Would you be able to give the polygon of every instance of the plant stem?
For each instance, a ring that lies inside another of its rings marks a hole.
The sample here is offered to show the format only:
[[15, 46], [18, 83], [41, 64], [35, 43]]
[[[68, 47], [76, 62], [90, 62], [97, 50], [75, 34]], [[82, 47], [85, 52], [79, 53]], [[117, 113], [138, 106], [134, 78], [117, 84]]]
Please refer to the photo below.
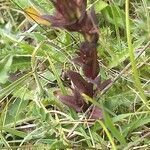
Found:
[[104, 124], [101, 120], [98, 120], [99, 123], [105, 132], [107, 136], [108, 137], [110, 142], [112, 145], [112, 150], [117, 150], [116, 146], [115, 145], [114, 141], [111, 135], [108, 130]]
[[45, 95], [43, 94], [45, 93], [43, 88], [39, 79], [38, 74], [36, 68], [37, 70], [37, 64], [36, 55], [38, 51], [41, 47], [44, 42], [41, 42], [34, 50], [32, 54], [31, 61], [31, 65], [33, 73], [33, 75], [35, 79], [37, 86], [39, 95], [41, 96]]

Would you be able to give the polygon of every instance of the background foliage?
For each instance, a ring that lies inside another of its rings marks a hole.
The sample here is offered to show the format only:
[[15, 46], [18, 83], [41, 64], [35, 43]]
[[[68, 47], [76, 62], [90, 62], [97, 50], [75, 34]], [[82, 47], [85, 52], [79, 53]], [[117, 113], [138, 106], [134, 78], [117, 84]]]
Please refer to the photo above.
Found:
[[[150, 144], [149, 140], [150, 134], [150, 122], [149, 101], [150, 95], [149, 74], [150, 66], [149, 62], [150, 46], [150, 2], [147, 0], [134, 0], [130, 1], [130, 27], [132, 44], [134, 51], [135, 57], [139, 57], [135, 60], [144, 94], [147, 100], [145, 105], [143, 99], [139, 96], [139, 92], [135, 86], [135, 82], [132, 75], [133, 71], [130, 61], [130, 56], [127, 42], [126, 25], [126, 13], [124, 0], [104, 0], [88, 1], [88, 8], [95, 7], [98, 19], [99, 25], [100, 38], [98, 48], [99, 62], [101, 66], [100, 74], [103, 80], [110, 78], [113, 79], [117, 77], [117, 79], [106, 93], [102, 95], [99, 92], [99, 97], [96, 101], [92, 100], [93, 104], [99, 105], [104, 111], [104, 119], [95, 121], [85, 119], [83, 113], [78, 114], [71, 109], [64, 105], [54, 96], [53, 92], [59, 89], [65, 89], [65, 85], [62, 83], [63, 71], [70, 68], [81, 72], [80, 68], [76, 68], [72, 60], [78, 47], [82, 40], [82, 36], [77, 33], [69, 33], [64, 30], [55, 29], [50, 27], [39, 25], [38, 21], [34, 23], [29, 21], [25, 16], [23, 10], [29, 6], [35, 6], [44, 14], [53, 14], [54, 8], [48, 0], [0, 0], [0, 130], [0, 148], [21, 149], [65, 149], [74, 147], [78, 149], [90, 149], [94, 148], [101, 149], [150, 149]], [[37, 68], [37, 72], [33, 73], [34, 66]]]

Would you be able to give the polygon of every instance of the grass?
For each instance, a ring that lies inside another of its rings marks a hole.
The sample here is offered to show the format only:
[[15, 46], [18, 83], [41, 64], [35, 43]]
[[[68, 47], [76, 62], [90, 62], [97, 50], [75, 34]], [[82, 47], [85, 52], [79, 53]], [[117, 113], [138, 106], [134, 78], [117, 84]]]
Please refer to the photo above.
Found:
[[81, 69], [74, 64], [72, 60], [75, 56], [75, 52], [82, 40], [82, 36], [76, 33], [69, 33], [64, 30], [56, 29], [38, 24], [38, 20], [34, 23], [29, 21], [25, 16], [23, 10], [30, 5], [34, 6], [46, 13], [51, 14], [54, 9], [50, 2], [45, 0], [18, 0], [4, 1], [0, 1], [0, 132], [0, 149], [55, 149], [100, 149], [105, 150], [109, 149], [120, 150], [130, 150], [143, 149], [148, 150], [150, 147], [149, 136], [150, 138], [150, 96], [149, 92], [150, 88], [149, 68], [150, 32], [150, 10], [150, 3], [146, 0], [132, 1], [112, 0], [114, 1], [98, 0], [96, 1], [88, 0], [88, 10], [91, 6], [95, 7], [99, 24], [100, 39], [98, 42], [98, 49], [99, 63], [101, 67], [100, 72], [103, 81], [110, 78], [114, 81], [98, 94], [98, 98], [92, 99], [85, 95], [84, 96], [87, 101], [103, 109], [103, 119], [96, 121], [86, 118], [88, 110], [84, 113], [77, 113], [72, 109], [62, 104], [57, 98], [54, 93], [60, 89], [65, 94], [70, 92], [66, 86], [69, 81], [63, 82], [64, 74], [64, 70], [71, 69], [82, 73]]
[[141, 98], [145, 106], [150, 110], [149, 106], [147, 105], [147, 101], [143, 90], [142, 87], [139, 77], [139, 75], [137, 69], [135, 60], [134, 51], [131, 38], [130, 28], [129, 13], [129, 0], [126, 0], [126, 28], [127, 40], [129, 52], [131, 64], [132, 64], [133, 75], [135, 80], [135, 85], [139, 92]]

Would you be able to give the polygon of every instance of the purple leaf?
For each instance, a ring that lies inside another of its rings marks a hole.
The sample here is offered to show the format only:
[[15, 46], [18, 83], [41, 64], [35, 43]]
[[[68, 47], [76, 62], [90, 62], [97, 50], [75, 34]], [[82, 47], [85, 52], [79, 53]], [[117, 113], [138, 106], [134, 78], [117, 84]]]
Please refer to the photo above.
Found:
[[71, 31], [75, 31], [78, 27], [78, 23], [77, 22], [82, 20], [84, 17], [86, 13], [86, 9], [87, 1], [85, 0], [51, 0], [56, 9], [56, 11], [54, 15], [49, 17], [48, 20], [51, 22], [52, 26], [57, 27], [62, 27], [67, 29]]
[[77, 52], [78, 56], [75, 60], [79, 63], [77, 64], [82, 64], [82, 68], [85, 76], [88, 78], [95, 79], [97, 76], [99, 72], [99, 66], [98, 61], [96, 48], [96, 44], [87, 42], [83, 42], [80, 47], [80, 49], [78, 53]]
[[69, 95], [62, 95], [59, 91], [55, 91], [54, 93], [62, 103], [63, 103], [69, 107], [73, 108], [74, 109], [78, 112], [84, 111], [88, 108], [88, 104], [83, 100], [83, 98], [79, 92], [75, 89], [73, 91], [73, 96]]
[[98, 107], [94, 106], [90, 115], [90, 118], [93, 119], [101, 119], [103, 117], [102, 110]]
[[84, 79], [79, 73], [69, 70], [71, 71], [67, 71], [66, 75], [67, 73], [67, 75], [73, 83], [78, 91], [79, 91], [91, 97], [93, 96], [93, 84], [92, 83], [88, 83], [88, 82], [84, 80]]
[[69, 107], [73, 108], [74, 109], [78, 112], [81, 112], [82, 110], [82, 106], [79, 106], [76, 102], [76, 98], [73, 96], [71, 96], [67, 95], [69, 96], [59, 95], [59, 99], [66, 105]]

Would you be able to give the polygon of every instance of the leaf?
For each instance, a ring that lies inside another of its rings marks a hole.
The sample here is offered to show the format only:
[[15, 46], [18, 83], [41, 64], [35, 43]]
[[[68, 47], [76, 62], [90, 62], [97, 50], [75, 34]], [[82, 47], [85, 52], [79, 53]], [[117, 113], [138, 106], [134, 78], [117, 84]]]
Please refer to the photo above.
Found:
[[107, 137], [108, 137], [110, 142], [112, 145], [112, 150], [117, 150], [117, 149], [114, 142], [113, 138], [108, 130], [106, 125], [100, 120], [98, 120], [99, 123], [107, 135]]
[[6, 57], [2, 60], [0, 62], [0, 83], [4, 84], [5, 82], [6, 84], [6, 80], [7, 82], [9, 75], [8, 77], [8, 72], [10, 69], [12, 64], [13, 56], [10, 56]]
[[136, 115], [148, 114], [150, 112], [148, 111], [143, 111], [141, 112], [137, 112], [131, 113], [121, 114], [112, 118], [113, 122], [123, 121], [124, 120], [129, 117]]
[[13, 42], [18, 42], [18, 37], [14, 34], [13, 34], [6, 29], [1, 29], [0, 27], [0, 35], [2, 35], [2, 37], [7, 39]]
[[20, 131], [12, 128], [6, 127], [1, 128], [3, 129], [3, 131], [7, 132], [13, 135], [23, 138], [28, 135], [24, 132], [22, 131]]
[[[16, 100], [12, 103], [8, 104], [7, 113], [2, 113], [1, 117], [4, 119], [2, 121], [5, 128], [8, 124], [13, 124], [15, 127], [16, 122], [18, 122], [23, 119], [25, 118], [25, 114], [22, 112], [25, 111], [29, 101], [25, 101], [22, 99], [14, 99]], [[13, 132], [11, 129], [11, 128], [8, 127], [6, 130], [6, 132], [12, 131]], [[15, 130], [14, 133], [15, 136], [17, 133], [15, 134]]]
[[45, 55], [47, 55], [50, 66], [55, 76], [57, 81], [62, 93], [65, 95], [67, 95], [67, 92], [63, 84], [61, 79], [60, 78], [57, 70], [54, 64], [50, 58], [51, 57], [47, 54]]
[[67, 95], [69, 96], [62, 95], [58, 95], [59, 99], [70, 108], [74, 108], [77, 112], [81, 112], [82, 111], [82, 107], [80, 106], [78, 106], [77, 101], [77, 99], [73, 96]]
[[9, 93], [13, 91], [25, 81], [32, 75], [32, 72], [30, 72], [27, 74], [15, 81], [11, 84], [1, 90], [0, 91], [0, 98], [1, 98], [9, 94], [11, 94]]
[[25, 70], [29, 70], [31, 67], [31, 57], [29, 56], [25, 56], [17, 55], [19, 56], [14, 56], [13, 58], [13, 62], [11, 66], [11, 72], [16, 72], [17, 70], [21, 70], [23, 72]]
[[62, 149], [66, 149], [67, 147], [67, 145], [64, 145], [64, 142], [60, 140], [58, 142], [57, 140], [51, 144], [50, 148], [51, 150]]
[[99, 0], [94, 4], [96, 13], [100, 12], [102, 10], [108, 6], [108, 5], [105, 1], [101, 0]]
[[103, 110], [98, 107], [93, 107], [92, 111], [90, 115], [91, 118], [94, 119], [99, 119], [103, 117], [102, 111]]
[[148, 115], [145, 117], [137, 118], [132, 120], [129, 124], [125, 125], [123, 132], [123, 134], [125, 137], [134, 130], [137, 129], [137, 128], [149, 123], [150, 123], [150, 115]]
[[[125, 29], [125, 20], [124, 22], [125, 18], [125, 12], [118, 7], [119, 6], [113, 5], [111, 5], [102, 10], [102, 14], [106, 17], [107, 21], [114, 25], [116, 24], [118, 27]], [[115, 15], [115, 20], [114, 22], [114, 17]], [[114, 13], [114, 16], [113, 15]]]
[[126, 50], [122, 50], [124, 51], [120, 52], [115, 55], [113, 55], [108, 67], [110, 68], [114, 68], [114, 67], [118, 66], [123, 62], [129, 57], [128, 51]]
[[68, 72], [66, 73], [70, 80], [71, 80], [78, 90], [79, 91], [89, 96], [92, 96], [93, 94], [93, 87], [91, 83], [89, 83], [86, 81], [84, 79], [79, 73], [69, 70], [70, 71], [66, 71]]
[[11, 149], [10, 145], [9, 144], [6, 139], [5, 139], [1, 133], [0, 132], [0, 137], [2, 144], [4, 144], [7, 149]]
[[42, 15], [40, 11], [34, 7], [30, 7], [32, 6], [28, 7], [25, 9], [24, 8], [25, 14], [25, 15], [29, 21], [39, 23], [37, 24], [47, 25], [45, 26], [50, 26], [50, 22], [45, 19], [41, 17]]
[[113, 122], [105, 110], [104, 115], [104, 119], [106, 127], [110, 130], [112, 134], [122, 145], [126, 145], [126, 143], [125, 139], [117, 129], [113, 123]]

